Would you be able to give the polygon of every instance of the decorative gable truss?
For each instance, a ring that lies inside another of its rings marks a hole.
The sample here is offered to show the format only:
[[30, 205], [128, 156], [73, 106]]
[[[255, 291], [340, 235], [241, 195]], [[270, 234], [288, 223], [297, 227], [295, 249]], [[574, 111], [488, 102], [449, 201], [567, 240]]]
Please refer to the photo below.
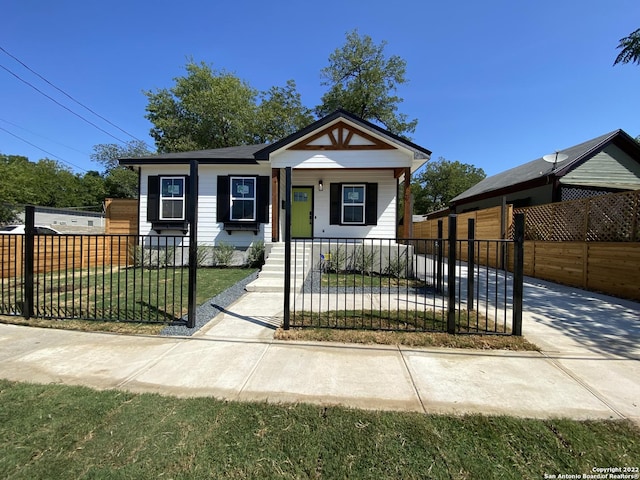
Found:
[[364, 132], [353, 127], [342, 121], [340, 121], [335, 124], [325, 129], [320, 131], [304, 140], [289, 147], [290, 150], [392, 150], [396, 148]]

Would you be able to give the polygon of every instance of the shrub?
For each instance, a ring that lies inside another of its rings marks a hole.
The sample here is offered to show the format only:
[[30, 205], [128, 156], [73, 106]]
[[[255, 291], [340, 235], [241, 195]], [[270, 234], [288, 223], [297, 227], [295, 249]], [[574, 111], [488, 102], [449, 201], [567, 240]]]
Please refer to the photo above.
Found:
[[265, 246], [263, 240], [255, 242], [249, 247], [247, 262], [250, 267], [259, 268], [264, 264], [265, 250]]
[[234, 252], [235, 251], [234, 246], [225, 242], [221, 241], [213, 248], [213, 261], [216, 266], [230, 266], [233, 258]]

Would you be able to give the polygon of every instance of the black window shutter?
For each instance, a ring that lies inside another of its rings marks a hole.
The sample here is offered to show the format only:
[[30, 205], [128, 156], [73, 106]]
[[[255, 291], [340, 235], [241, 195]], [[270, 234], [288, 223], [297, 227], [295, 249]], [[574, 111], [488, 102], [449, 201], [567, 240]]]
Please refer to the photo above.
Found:
[[159, 220], [159, 195], [160, 185], [159, 176], [148, 176], [147, 201], [147, 221], [152, 222]]
[[341, 222], [341, 183], [330, 183], [330, 225], [339, 225]]
[[365, 217], [365, 225], [377, 225], [378, 211], [377, 212], [378, 189], [378, 183], [366, 183], [366, 194]]
[[[270, 201], [269, 196], [270, 176], [259, 176], [257, 179], [256, 202], [257, 200], [256, 211], [256, 220], [260, 223], [269, 223], [268, 214]], [[277, 209], [277, 206], [273, 207]]]
[[216, 196], [217, 208], [217, 222], [228, 222], [230, 217], [230, 205], [229, 201], [230, 187], [230, 176], [217, 176], [217, 192]]
[[184, 198], [185, 204], [184, 208], [185, 216], [185, 220], [190, 220], [189, 202], [190, 188], [190, 177], [191, 176], [187, 175], [184, 178]]

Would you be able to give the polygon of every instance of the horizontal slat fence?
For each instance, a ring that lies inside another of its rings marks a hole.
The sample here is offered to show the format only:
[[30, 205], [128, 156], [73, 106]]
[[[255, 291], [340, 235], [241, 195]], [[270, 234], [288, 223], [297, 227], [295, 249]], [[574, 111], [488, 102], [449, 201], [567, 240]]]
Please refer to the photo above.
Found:
[[[133, 236], [111, 235], [37, 235], [34, 242], [34, 273], [38, 274], [74, 268], [87, 268], [105, 265], [118, 265], [123, 266], [131, 264], [132, 246], [136, 244], [137, 237]], [[16, 252], [23, 252], [24, 235], [0, 235], [0, 278], [10, 278], [22, 275], [23, 261], [22, 254], [16, 256]]]
[[640, 301], [640, 243], [620, 242], [562, 242], [524, 241], [524, 274], [529, 276], [567, 285]]
[[[640, 301], [640, 191], [631, 191], [578, 200], [510, 210], [508, 218], [512, 218], [515, 213], [525, 213], [524, 275], [575, 287]], [[500, 238], [500, 207], [458, 214], [459, 239], [467, 235], [467, 219], [473, 217], [476, 221], [476, 240], [489, 240]], [[477, 263], [500, 268], [500, 261], [506, 261], [508, 270], [513, 271], [513, 251], [511, 245], [506, 253], [494, 249], [478, 254]], [[419, 238], [437, 238], [437, 219], [414, 223], [414, 235]], [[460, 253], [460, 259], [466, 262], [467, 256], [464, 248]], [[447, 218], [443, 218], [443, 229], [446, 237]], [[512, 224], [509, 219], [504, 226], [509, 230]]]
[[138, 233], [138, 217], [139, 201], [136, 199], [105, 199], [106, 220], [105, 231], [107, 234], [134, 235]]

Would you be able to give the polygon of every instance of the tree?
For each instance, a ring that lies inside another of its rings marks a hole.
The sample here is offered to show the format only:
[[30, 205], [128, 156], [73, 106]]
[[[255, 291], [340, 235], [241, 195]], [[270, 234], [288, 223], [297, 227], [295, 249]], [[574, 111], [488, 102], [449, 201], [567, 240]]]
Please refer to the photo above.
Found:
[[620, 39], [619, 44], [617, 48], [621, 50], [614, 62], [614, 65], [621, 63], [625, 64], [630, 62], [633, 63], [640, 64], [640, 29], [637, 29], [626, 37]]
[[125, 167], [120, 166], [118, 160], [122, 158], [139, 157], [151, 154], [145, 142], [138, 140], [128, 142], [123, 146], [116, 144], [98, 144], [93, 147], [93, 152], [90, 157], [95, 161], [104, 167], [103, 177], [104, 181], [104, 197], [115, 198], [137, 198], [138, 194], [138, 175], [133, 171]]
[[426, 214], [446, 207], [453, 198], [484, 179], [486, 175], [482, 168], [478, 168], [468, 164], [464, 164], [458, 161], [449, 161], [441, 157], [436, 161], [427, 163], [423, 171], [416, 176], [412, 185], [412, 191], [414, 199], [414, 205], [413, 209], [415, 214]]
[[148, 148], [145, 142], [141, 140], [134, 140], [128, 142], [123, 146], [114, 143], [108, 144], [98, 144], [93, 146], [93, 152], [89, 157], [94, 161], [102, 165], [105, 170], [105, 174], [111, 170], [119, 167], [119, 159], [124, 158], [148, 156], [152, 153]]
[[99, 172], [91, 171], [83, 175], [75, 174], [57, 161], [45, 158], [31, 163], [27, 157], [14, 155], [0, 155], [0, 178], [9, 178], [11, 182], [4, 182], [3, 187], [0, 191], [0, 223], [15, 221], [15, 214], [26, 204], [55, 207], [72, 207], [99, 206], [104, 199], [105, 183]]
[[302, 105], [300, 94], [296, 90], [296, 83], [292, 80], [288, 80], [285, 87], [272, 87], [267, 91], [260, 94], [261, 102], [258, 107], [255, 130], [256, 134], [255, 143], [270, 143], [281, 139], [311, 124], [314, 120], [311, 110]]
[[[192, 61], [186, 64], [187, 76], [174, 78], [175, 84], [172, 88], [145, 92], [149, 102], [146, 108], [146, 118], [154, 124], [151, 134], [160, 153], [208, 149], [250, 144], [278, 139], [309, 124], [311, 120], [309, 110], [302, 106], [299, 95], [295, 90], [295, 83], [290, 80], [284, 88], [274, 87], [267, 91], [260, 93], [246, 82], [228, 72], [214, 70], [204, 63], [197, 64]], [[258, 104], [259, 97], [263, 102]]]
[[357, 29], [346, 34], [346, 43], [331, 54], [329, 58], [329, 65], [321, 70], [322, 84], [328, 86], [329, 90], [321, 98], [322, 104], [316, 107], [315, 111], [318, 116], [323, 116], [341, 108], [370, 121], [380, 124], [393, 133], [404, 136], [415, 131], [417, 120], [407, 121], [407, 115], [398, 113], [398, 104], [404, 100], [395, 94], [396, 89], [407, 81], [405, 77], [406, 63], [401, 57], [394, 55], [387, 58], [384, 52], [386, 41], [376, 46], [368, 35], [359, 36]]

